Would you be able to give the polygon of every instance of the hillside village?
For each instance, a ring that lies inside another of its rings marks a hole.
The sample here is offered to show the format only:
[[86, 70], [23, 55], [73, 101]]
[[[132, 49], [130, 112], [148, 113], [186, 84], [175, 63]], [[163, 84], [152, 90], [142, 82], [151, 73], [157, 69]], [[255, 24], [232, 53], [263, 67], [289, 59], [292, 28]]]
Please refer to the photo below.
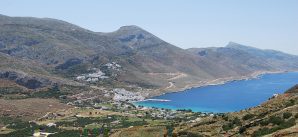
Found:
[[[151, 97], [157, 96], [172, 92], [183, 91], [196, 87], [224, 84], [229, 81], [244, 80], [258, 77], [260, 74], [294, 72], [298, 70], [298, 56], [285, 53], [280, 51], [260, 49], [236, 43], [230, 42], [222, 47], [196, 48], [184, 49], [171, 44], [135, 25], [125, 26], [111, 32], [95, 32], [58, 19], [27, 17], [13, 17], [0, 15], [0, 137], [109, 137], [226, 137], [257, 137], [261, 136], [270, 137], [293, 137], [298, 136], [298, 86], [294, 86], [283, 94], [274, 94], [261, 104], [235, 112], [222, 113], [202, 112], [194, 112], [190, 109], [169, 109], [137, 105], [137, 101], [156, 101], [170, 103], [171, 99], [152, 99]], [[215, 96], [203, 97], [209, 99]], [[234, 100], [229, 96], [228, 101]], [[27, 8], [26, 4], [21, 7]], [[239, 91], [244, 90], [238, 87]], [[139, 9], [134, 7], [129, 9]], [[199, 97], [194, 99], [203, 99]]]
[[[94, 83], [100, 81], [100, 80], [109, 78], [109, 76], [105, 76], [107, 75], [98, 68], [93, 68], [89, 70], [94, 73], [82, 74], [76, 77], [76, 80], [80, 81], [84, 81]], [[121, 67], [121, 65], [120, 65], [115, 62], [110, 62], [112, 63], [108, 63], [104, 65], [102, 66], [104, 67], [108, 67], [106, 68], [112, 70], [116, 71], [120, 71]], [[114, 75], [115, 77], [115, 74]]]

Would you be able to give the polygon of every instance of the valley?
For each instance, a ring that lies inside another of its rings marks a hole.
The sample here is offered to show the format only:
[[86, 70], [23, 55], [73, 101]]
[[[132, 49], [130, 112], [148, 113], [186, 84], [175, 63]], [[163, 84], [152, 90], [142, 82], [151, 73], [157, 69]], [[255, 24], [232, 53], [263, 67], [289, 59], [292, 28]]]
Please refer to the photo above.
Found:
[[[9, 117], [1, 117], [1, 124], [10, 123], [1, 128], [1, 132], [0, 136], [9, 136], [28, 135], [44, 133], [55, 133], [48, 136], [96, 136], [100, 135], [116, 137], [117, 136], [129, 136], [133, 137], [144, 136], [152, 137], [159, 136], [193, 136], [197, 137], [204, 136], [257, 136], [269, 134], [266, 136], [294, 136], [298, 133], [296, 127], [298, 120], [297, 103], [297, 85], [287, 91], [286, 93], [275, 96], [258, 106], [236, 112], [228, 113], [207, 113], [193, 112], [190, 110], [177, 110], [137, 107], [131, 104], [124, 102], [106, 102], [96, 104], [96, 107], [72, 107], [53, 111], [47, 113], [43, 116], [27, 122], [14, 119], [9, 119]], [[38, 107], [33, 110], [38, 110]]]
[[271, 50], [263, 50], [231, 42], [224, 47], [212, 48], [195, 48], [184, 50], [166, 42], [147, 31], [137, 26], [124, 26], [113, 32], [103, 33], [91, 31], [61, 20], [41, 18], [12, 17], [1, 15], [0, 18], [1, 33], [0, 38], [1, 42], [0, 51], [1, 65], [0, 69], [1, 75], [1, 79], [9, 80], [26, 88], [23, 90], [36, 90], [51, 87], [55, 84], [59, 86], [65, 86], [86, 87], [93, 86], [109, 88], [125, 88], [130, 91], [135, 92], [141, 92], [144, 97], [150, 97], [163, 94], [163, 93], [184, 90], [188, 88], [221, 83], [228, 81], [254, 77], [259, 74], [288, 71], [296, 71], [298, 67], [297, 56]]
[[[255, 104], [244, 109], [231, 110], [222, 112], [208, 111], [195, 111], [187, 107], [175, 109], [170, 109], [162, 107], [148, 107], [140, 105], [135, 105], [135, 101], [158, 101], [164, 103], [172, 102], [172, 99], [154, 98], [170, 93], [218, 85], [223, 85], [237, 81], [249, 81], [257, 78], [261, 75], [274, 74], [295, 73], [298, 69], [298, 56], [285, 53], [279, 51], [260, 49], [231, 42], [221, 47], [199, 48], [182, 49], [163, 40], [151, 33], [135, 25], [124, 26], [112, 32], [95, 32], [61, 20], [46, 18], [24, 17], [13, 17], [0, 15], [0, 137], [46, 136], [50, 137], [87, 136], [137, 137], [142, 136], [148, 137], [167, 136], [177, 137], [224, 136], [258, 136], [265, 135], [269, 136], [296, 135], [297, 125], [297, 85], [283, 94], [289, 87], [298, 83], [294, 80], [280, 90], [278, 95], [271, 97], [276, 91], [270, 91], [266, 99], [262, 98], [261, 105]], [[236, 89], [240, 91], [248, 88]], [[205, 99], [213, 98], [209, 96]], [[199, 97], [195, 99], [204, 99]]]

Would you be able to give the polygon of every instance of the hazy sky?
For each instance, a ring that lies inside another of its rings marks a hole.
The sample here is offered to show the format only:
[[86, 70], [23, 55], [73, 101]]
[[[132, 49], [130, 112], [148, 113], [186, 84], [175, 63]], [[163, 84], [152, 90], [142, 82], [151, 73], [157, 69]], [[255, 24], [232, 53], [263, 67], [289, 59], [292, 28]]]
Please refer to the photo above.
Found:
[[166, 41], [182, 48], [218, 46], [224, 46], [230, 41], [265, 49], [274, 49], [298, 55], [298, 0], [145, 0], [51, 0], [0, 0], [0, 14], [12, 16], [20, 16], [49, 17], [64, 20], [94, 31], [103, 32], [107, 32], [114, 31], [124, 25], [137, 25], [152, 33]]

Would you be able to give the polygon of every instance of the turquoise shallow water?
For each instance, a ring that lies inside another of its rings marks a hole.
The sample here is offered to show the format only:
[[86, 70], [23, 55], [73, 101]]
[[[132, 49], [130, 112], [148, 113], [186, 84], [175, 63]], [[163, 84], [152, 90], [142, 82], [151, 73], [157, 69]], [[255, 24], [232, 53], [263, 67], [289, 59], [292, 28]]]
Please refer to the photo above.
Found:
[[220, 85], [214, 85], [196, 88], [190, 89], [183, 92], [171, 93], [160, 96], [155, 97], [151, 99], [161, 99], [172, 100], [168, 102], [148, 101], [137, 102], [134, 104], [148, 107], [152, 107], [172, 109], [190, 109], [196, 112], [212, 112], [216, 113], [225, 112], [232, 112], [256, 106], [267, 100], [275, 93], [282, 93], [293, 86], [298, 84], [298, 72], [287, 72], [289, 73], [269, 74], [262, 75], [256, 79], [235, 81]]

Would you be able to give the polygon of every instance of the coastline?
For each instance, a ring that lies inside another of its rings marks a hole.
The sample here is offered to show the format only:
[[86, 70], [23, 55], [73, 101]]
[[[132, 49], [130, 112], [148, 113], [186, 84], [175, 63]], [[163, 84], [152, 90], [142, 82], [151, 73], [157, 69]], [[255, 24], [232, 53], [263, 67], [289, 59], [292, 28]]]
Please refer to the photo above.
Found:
[[[150, 98], [159, 96], [167, 94], [180, 92], [184, 92], [187, 90], [191, 90], [189, 89], [204, 87], [206, 86], [221, 85], [231, 82], [235, 81], [248, 80], [256, 79], [261, 76], [263, 75], [270, 74], [275, 74], [291, 72], [298, 72], [297, 70], [293, 70], [289, 71], [260, 71], [254, 72], [251, 74], [244, 76], [232, 77], [220, 78], [212, 80], [204, 81], [200, 81], [199, 83], [189, 84], [182, 88], [178, 88], [175, 90], [166, 91], [160, 90], [161, 89], [155, 91], [155, 94], [152, 94], [148, 96], [144, 96], [145, 100]], [[141, 99], [140, 101], [142, 101]]]
[[[163, 108], [175, 110], [183, 108], [182, 109], [191, 107], [190, 109], [194, 111], [195, 112], [206, 112], [219, 113], [238, 112], [248, 108], [252, 108], [258, 105], [254, 104], [248, 107], [247, 106], [243, 108], [234, 110], [229, 108], [225, 110], [220, 111], [221, 108], [218, 110], [215, 109], [211, 111], [211, 110], [204, 108], [204, 106], [197, 105], [188, 106], [189, 103], [176, 108], [176, 105], [170, 105], [177, 103], [175, 98], [181, 102], [182, 101], [184, 102], [185, 97], [182, 98], [184, 99], [177, 99], [180, 98], [179, 94], [175, 95], [172, 95], [177, 97], [173, 98], [164, 97], [166, 98], [160, 97], [156, 99], [161, 100], [165, 100], [174, 101], [174, 103], [158, 103], [156, 104], [147, 102], [147, 100], [132, 102], [136, 106], [144, 106], [150, 108]], [[259, 78], [261, 83], [266, 85], [266, 82], [262, 83], [265, 79], [273, 78], [272, 80], [276, 79], [275, 80], [275, 82], [279, 82], [281, 84], [282, 77], [279, 76], [288, 76], [285, 78], [287, 79], [289, 75], [291, 78], [287, 80], [293, 81], [293, 78], [294, 78], [296, 82], [294, 83], [298, 83], [296, 78], [298, 74], [296, 70], [294, 71], [281, 71], [261, 72], [257, 72], [253, 73], [250, 75], [251, 77], [244, 78], [244, 76], [239, 80], [233, 80], [218, 84], [210, 84], [213, 85], [219, 85], [227, 83], [241, 82], [245, 82], [247, 80], [254, 80], [251, 82], [258, 82]], [[271, 86], [271, 88], [266, 97], [265, 97], [261, 99], [267, 100], [267, 99], [272, 97], [272, 95], [277, 94], [282, 94], [285, 92], [281, 92], [289, 89], [286, 89], [292, 86], [291, 83], [293, 82], [289, 82], [287, 86], [281, 87], [283, 88], [279, 91], [275, 92], [274, 90], [276, 86]], [[222, 88], [220, 87], [213, 87], [213, 86], [210, 88], [217, 88], [218, 91]], [[240, 95], [239, 94], [243, 95], [242, 94], [241, 92], [237, 95], [238, 92], [237, 92], [235, 97]], [[163, 93], [166, 94], [175, 93], [173, 92], [169, 92], [167, 93]], [[264, 102], [262, 101], [263, 102], [259, 102], [256, 104], [260, 104]], [[265, 91], [267, 94], [266, 88], [268, 87], [265, 87]], [[237, 84], [232, 84], [237, 87]], [[214, 96], [217, 93], [213, 92]], [[251, 90], [250, 89], [249, 88], [246, 92]], [[196, 96], [194, 99], [198, 98], [198, 96]], [[239, 99], [238, 102], [243, 100]], [[181, 92], [179, 91], [174, 91], [177, 92]], [[226, 91], [228, 90], [224, 90], [222, 91]], [[253, 88], [252, 90], [255, 91]], [[225, 94], [224, 92], [221, 93]], [[233, 95], [235, 95], [234, 92]], [[194, 88], [196, 87], [191, 87]], [[206, 99], [205, 102], [207, 101]]]

